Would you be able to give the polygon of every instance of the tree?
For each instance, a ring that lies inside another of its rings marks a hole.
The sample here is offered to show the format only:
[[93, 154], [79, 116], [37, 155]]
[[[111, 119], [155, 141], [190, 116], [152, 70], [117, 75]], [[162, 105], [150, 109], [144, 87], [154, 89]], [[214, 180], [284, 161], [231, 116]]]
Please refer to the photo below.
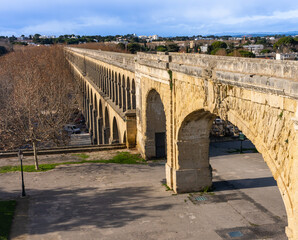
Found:
[[225, 42], [221, 41], [216, 41], [211, 44], [212, 49], [223, 48], [227, 48], [227, 44]]
[[16, 149], [26, 144], [32, 144], [34, 152], [35, 166], [38, 170], [37, 150], [37, 146], [52, 144], [60, 144], [63, 140], [63, 134], [62, 127], [69, 121], [75, 105], [74, 89], [75, 85], [72, 81], [72, 75], [65, 59], [63, 49], [59, 47], [35, 47], [12, 53], [6, 55], [0, 59], [0, 65], [4, 65], [0, 72], [0, 85], [1, 89], [0, 96], [0, 148], [5, 149]]
[[272, 51], [269, 49], [264, 49], [260, 51], [260, 53], [265, 54], [270, 53]]
[[170, 52], [178, 52], [180, 48], [179, 47], [177, 44], [173, 43], [172, 44], [168, 44], [167, 47], [167, 51]]
[[255, 56], [255, 54], [251, 52], [243, 50], [239, 50], [239, 54], [240, 53], [242, 57], [254, 58]]
[[163, 45], [159, 45], [161, 46], [157, 46], [156, 51], [161, 52], [166, 52], [167, 51], [167, 47]]
[[117, 45], [121, 50], [125, 50], [125, 48], [126, 48], [124, 43], [118, 43]]
[[129, 43], [127, 46], [128, 51], [133, 54], [136, 53], [136, 52], [141, 50], [141, 45], [137, 43]]
[[278, 40], [273, 46], [273, 47], [276, 51], [277, 49], [281, 51], [282, 52], [286, 52], [290, 50], [291, 48], [296, 47], [294, 46], [298, 44], [298, 43], [295, 39], [289, 36], [285, 37], [283, 37]]
[[230, 54], [229, 52], [228, 56], [238, 57], [241, 57], [241, 55], [239, 51], [235, 49], [236, 50], [233, 50]]
[[216, 49], [217, 51], [215, 53], [215, 55], [222, 56], [226, 56], [227, 54], [227, 52], [225, 48], [220, 48]]
[[0, 56], [5, 54], [9, 52], [8, 51], [4, 46], [0, 46]]
[[33, 38], [33, 42], [36, 43], [38, 43], [40, 39], [40, 36], [42, 35], [38, 34], [34, 34]]

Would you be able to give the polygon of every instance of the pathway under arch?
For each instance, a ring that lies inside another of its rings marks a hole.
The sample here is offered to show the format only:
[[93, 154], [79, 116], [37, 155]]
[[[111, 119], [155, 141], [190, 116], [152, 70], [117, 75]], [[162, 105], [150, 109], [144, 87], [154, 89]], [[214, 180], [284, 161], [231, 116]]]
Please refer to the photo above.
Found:
[[153, 89], [149, 92], [147, 96], [146, 107], [146, 131], [145, 150], [145, 154], [148, 159], [153, 158], [164, 158], [166, 155], [166, 118], [163, 104], [160, 96], [157, 91]]

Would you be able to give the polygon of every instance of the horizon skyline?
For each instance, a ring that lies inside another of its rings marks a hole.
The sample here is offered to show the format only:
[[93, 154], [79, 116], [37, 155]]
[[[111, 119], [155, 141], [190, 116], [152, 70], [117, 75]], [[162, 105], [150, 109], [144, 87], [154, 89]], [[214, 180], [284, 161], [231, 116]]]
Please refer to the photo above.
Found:
[[27, 0], [25, 4], [20, 0], [2, 3], [0, 10], [0, 36], [8, 36], [33, 35], [37, 33], [44, 35], [63, 35], [67, 34], [84, 35], [123, 35], [134, 32], [138, 35], [158, 35], [164, 37], [176, 36], [219, 35], [256, 34], [298, 32], [298, 2], [287, 0], [282, 2], [265, 0], [261, 2], [256, 0], [248, 2], [232, 0], [228, 0], [224, 2], [217, 0], [211, 1], [208, 6], [203, 0], [189, 0], [185, 2], [166, 0], [162, 2], [155, 0], [148, 2], [141, 2], [134, 0], [129, 0], [125, 2], [118, 0], [105, 1], [87, 0], [83, 2], [76, 0], [53, 0], [49, 2], [41, 2], [37, 0]]
[[[201, 34], [193, 35], [192, 34], [188, 35], [164, 36], [158, 35], [158, 37], [166, 38], [185, 37], [201, 36], [203, 37], [214, 36], [218, 37], [229, 36], [234, 37], [245, 36], [250, 37], [248, 36], [253, 35], [252, 37], [264, 35], [264, 36], [268, 35], [269, 36], [276, 35], [295, 36], [293, 35], [298, 36], [298, 30], [296, 31], [282, 32], [250, 32], [252, 33], [247, 32], [243, 32], [217, 33], [205, 35]], [[113, 35], [109, 34], [109, 35], [94, 34], [90, 35], [85, 35], [69, 33], [62, 34], [58, 35], [50, 34], [42, 34], [37, 32], [33, 34], [24, 35], [26, 34], [6, 36], [2, 35], [0, 35], [0, 36], [9, 37], [13, 36], [17, 37], [21, 37], [23, 35], [26, 37], [33, 36], [36, 34], [40, 34], [42, 36], [50, 37], [51, 36], [55, 36], [56, 38], [60, 36], [68, 35], [81, 36], [79, 37], [88, 36], [99, 36], [103, 37], [110, 36], [116, 36], [118, 35], [123, 36], [131, 34], [135, 34], [137, 36], [153, 36], [158, 34], [148, 34], [148, 35], [132, 33], [121, 34], [117, 34], [117, 33]]]

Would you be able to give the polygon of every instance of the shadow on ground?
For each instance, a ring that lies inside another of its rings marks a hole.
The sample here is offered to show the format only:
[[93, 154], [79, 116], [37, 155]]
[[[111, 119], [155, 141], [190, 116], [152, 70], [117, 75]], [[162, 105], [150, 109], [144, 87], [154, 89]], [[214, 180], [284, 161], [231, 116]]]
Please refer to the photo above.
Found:
[[254, 178], [242, 179], [228, 180], [214, 181], [213, 184], [214, 191], [237, 190], [238, 189], [258, 188], [268, 187], [277, 186], [277, 184], [274, 178], [272, 177], [264, 177], [262, 178]]
[[[173, 206], [170, 204], [158, 204], [160, 197], [151, 197], [153, 189], [149, 187], [129, 187], [125, 188], [119, 188], [109, 189], [101, 191], [97, 188], [65, 189], [58, 189], [38, 191], [36, 190], [29, 190], [30, 194], [29, 201], [29, 214], [30, 234], [43, 234], [53, 232], [71, 230], [90, 226], [100, 228], [119, 228], [131, 222], [146, 216], [150, 211], [164, 211], [169, 209]], [[0, 190], [0, 197], [6, 193]], [[25, 234], [23, 232], [19, 234]]]
[[[234, 150], [240, 150], [241, 141], [234, 140], [236, 141], [217, 142], [210, 142], [209, 156], [212, 157], [228, 155], [233, 154], [238, 154], [240, 153]], [[243, 141], [242, 144], [243, 149], [254, 149], [255, 147], [251, 141], [247, 140], [245, 141]], [[243, 151], [246, 152], [252, 152], [250, 151]]]

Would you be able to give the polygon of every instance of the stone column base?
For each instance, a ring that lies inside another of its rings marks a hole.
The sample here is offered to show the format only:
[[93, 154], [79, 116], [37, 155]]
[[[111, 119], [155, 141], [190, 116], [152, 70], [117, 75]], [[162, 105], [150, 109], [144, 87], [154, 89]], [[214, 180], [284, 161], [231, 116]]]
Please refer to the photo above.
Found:
[[172, 170], [173, 174], [173, 190], [177, 193], [195, 192], [200, 191], [207, 187], [211, 187], [212, 185], [212, 173], [210, 168], [208, 167], [209, 168], [194, 169], [190, 169]]

